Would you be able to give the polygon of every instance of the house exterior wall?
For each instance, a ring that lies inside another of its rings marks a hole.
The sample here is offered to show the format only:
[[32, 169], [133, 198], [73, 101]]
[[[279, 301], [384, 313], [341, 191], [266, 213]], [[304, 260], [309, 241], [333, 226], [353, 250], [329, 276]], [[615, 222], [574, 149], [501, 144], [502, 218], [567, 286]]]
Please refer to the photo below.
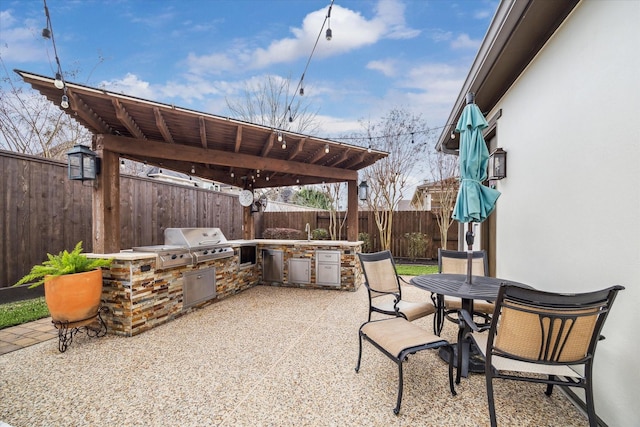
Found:
[[508, 176], [496, 185], [501, 194], [496, 207], [496, 232], [497, 276], [512, 279], [545, 290], [567, 292], [584, 292], [619, 284], [627, 287], [618, 296], [603, 332], [607, 339], [599, 344], [595, 364], [595, 400], [597, 414], [610, 426], [636, 426], [640, 415], [640, 371], [637, 364], [640, 351], [637, 326], [640, 322], [640, 130], [637, 122], [640, 117], [640, 24], [640, 1], [600, 1], [586, 0], [581, 2], [488, 116], [502, 109], [497, 129], [497, 144], [508, 152]]

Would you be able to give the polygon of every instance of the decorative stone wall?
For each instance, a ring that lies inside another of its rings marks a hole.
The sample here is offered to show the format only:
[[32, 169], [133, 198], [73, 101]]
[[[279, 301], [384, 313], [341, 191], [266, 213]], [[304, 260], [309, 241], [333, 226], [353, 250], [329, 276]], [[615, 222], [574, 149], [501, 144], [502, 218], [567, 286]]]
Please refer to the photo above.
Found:
[[[157, 269], [156, 254], [126, 251], [116, 254], [87, 254], [91, 257], [114, 258], [110, 268], [103, 270], [103, 290], [102, 299], [109, 312], [103, 316], [107, 324], [108, 333], [124, 336], [134, 336], [193, 311], [233, 295], [258, 284], [291, 287], [356, 291], [363, 282], [363, 275], [357, 255], [361, 250], [361, 244], [352, 242], [318, 242], [270, 241], [258, 240], [251, 244], [256, 244], [258, 249], [256, 264], [239, 266], [239, 246], [234, 245], [234, 256], [200, 263], [194, 266], [184, 266], [167, 269]], [[184, 274], [199, 270], [204, 270], [215, 267], [216, 287], [216, 295], [212, 299], [184, 308]], [[316, 284], [316, 264], [315, 259], [317, 250], [340, 251], [340, 286], [329, 286]], [[283, 282], [266, 283], [262, 281], [262, 248], [283, 250]], [[307, 258], [311, 260], [311, 279], [309, 284], [290, 283], [289, 278], [289, 262], [290, 258]]]
[[[238, 269], [238, 252], [232, 257], [209, 261], [192, 266], [186, 266], [163, 270], [156, 269], [156, 257], [135, 259], [135, 257], [115, 258], [110, 268], [103, 271], [103, 301], [110, 311], [105, 316], [109, 333], [125, 336], [134, 336], [193, 311], [235, 294], [256, 285], [260, 276], [256, 265]], [[204, 270], [215, 266], [217, 295], [212, 299], [187, 308], [183, 308], [183, 274], [197, 270]]]

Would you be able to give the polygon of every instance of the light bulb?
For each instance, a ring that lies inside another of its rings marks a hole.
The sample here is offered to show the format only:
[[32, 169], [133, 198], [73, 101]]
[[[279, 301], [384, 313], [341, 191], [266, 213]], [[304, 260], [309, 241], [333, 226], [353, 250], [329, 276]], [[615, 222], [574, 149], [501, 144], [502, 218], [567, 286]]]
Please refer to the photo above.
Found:
[[455, 133], [456, 132], [452, 131], [450, 137], [451, 139], [455, 139]]
[[66, 109], [67, 108], [69, 107], [69, 101], [67, 95], [63, 95], [61, 101], [61, 106]]
[[230, 175], [231, 178], [234, 178], [235, 176], [234, 172], [231, 172]]
[[367, 149], [367, 152], [370, 153], [371, 153], [372, 150], [370, 145]]
[[270, 180], [269, 176], [266, 176], [265, 180], [266, 178], [266, 181], [268, 181]]
[[330, 149], [328, 144], [325, 144], [325, 148], [324, 149], [325, 153], [329, 153]]
[[329, 27], [326, 31], [326, 40], [330, 41], [332, 38], [332, 31]]
[[42, 37], [48, 39], [52, 38], [51, 37], [51, 32], [49, 28], [43, 28], [42, 31]]
[[283, 140], [283, 136], [281, 132], [278, 132], [277, 136], [278, 142], [282, 142]]
[[191, 174], [195, 174], [195, 168], [192, 164], [191, 170]]
[[304, 89], [305, 88], [301, 87], [299, 92], [302, 97], [304, 94]]
[[60, 73], [56, 73], [55, 79], [54, 82], [54, 86], [59, 89], [63, 89], [64, 87], [64, 82], [62, 81], [62, 77]]
[[287, 148], [286, 141], [283, 137], [282, 142], [282, 149], [286, 149]]

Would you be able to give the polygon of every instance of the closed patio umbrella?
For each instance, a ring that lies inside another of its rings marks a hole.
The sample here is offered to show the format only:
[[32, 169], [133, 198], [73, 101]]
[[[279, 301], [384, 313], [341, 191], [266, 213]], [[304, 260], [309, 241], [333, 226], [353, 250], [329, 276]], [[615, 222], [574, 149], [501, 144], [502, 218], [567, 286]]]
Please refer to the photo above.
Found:
[[489, 152], [481, 131], [489, 125], [479, 108], [474, 102], [474, 93], [467, 93], [467, 103], [457, 124], [455, 131], [460, 133], [459, 162], [460, 166], [460, 185], [452, 218], [462, 223], [468, 223], [468, 230], [466, 234], [466, 240], [468, 247], [469, 263], [467, 271], [467, 281], [471, 284], [471, 255], [474, 237], [472, 223], [479, 223], [484, 221], [493, 211], [500, 192], [481, 184], [488, 178], [487, 169], [489, 158]]

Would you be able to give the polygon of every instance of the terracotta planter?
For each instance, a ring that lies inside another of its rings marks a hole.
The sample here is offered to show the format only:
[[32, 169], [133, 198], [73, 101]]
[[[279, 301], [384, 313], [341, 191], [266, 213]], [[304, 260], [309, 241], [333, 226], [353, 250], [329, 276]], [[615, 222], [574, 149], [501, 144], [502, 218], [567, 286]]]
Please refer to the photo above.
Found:
[[45, 288], [45, 300], [51, 315], [53, 322], [69, 322], [68, 327], [75, 328], [94, 323], [101, 302], [102, 288], [102, 269], [97, 269], [89, 272], [70, 274], [46, 279], [44, 284]]

